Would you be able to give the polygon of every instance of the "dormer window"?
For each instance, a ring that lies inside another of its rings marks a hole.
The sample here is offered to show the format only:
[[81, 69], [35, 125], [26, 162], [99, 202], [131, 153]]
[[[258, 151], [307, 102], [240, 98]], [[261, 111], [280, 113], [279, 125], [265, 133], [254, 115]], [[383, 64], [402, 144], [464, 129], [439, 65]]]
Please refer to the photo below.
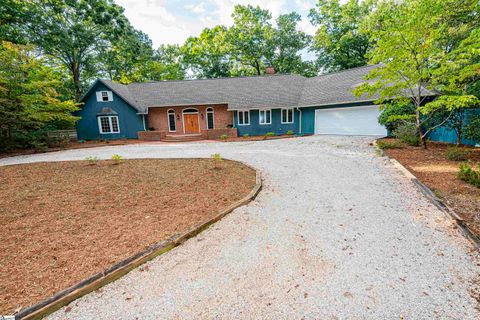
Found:
[[106, 102], [113, 101], [113, 96], [112, 91], [99, 91], [95, 94], [97, 94], [97, 101], [100, 102]]

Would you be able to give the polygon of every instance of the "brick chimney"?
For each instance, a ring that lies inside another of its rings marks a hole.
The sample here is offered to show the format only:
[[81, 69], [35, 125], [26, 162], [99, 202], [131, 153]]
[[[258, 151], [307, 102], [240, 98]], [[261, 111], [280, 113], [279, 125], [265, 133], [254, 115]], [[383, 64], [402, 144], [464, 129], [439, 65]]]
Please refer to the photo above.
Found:
[[268, 75], [274, 75], [276, 72], [274, 68], [275, 67], [269, 66], [267, 68], [266, 66], [265, 73]]

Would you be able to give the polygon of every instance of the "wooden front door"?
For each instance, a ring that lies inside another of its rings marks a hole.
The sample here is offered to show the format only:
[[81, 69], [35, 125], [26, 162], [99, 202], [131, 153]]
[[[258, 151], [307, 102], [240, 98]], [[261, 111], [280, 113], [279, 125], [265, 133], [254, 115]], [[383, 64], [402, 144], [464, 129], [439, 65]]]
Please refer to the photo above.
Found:
[[199, 126], [198, 113], [193, 113], [195, 114], [184, 114], [184, 129], [186, 134], [200, 133]]

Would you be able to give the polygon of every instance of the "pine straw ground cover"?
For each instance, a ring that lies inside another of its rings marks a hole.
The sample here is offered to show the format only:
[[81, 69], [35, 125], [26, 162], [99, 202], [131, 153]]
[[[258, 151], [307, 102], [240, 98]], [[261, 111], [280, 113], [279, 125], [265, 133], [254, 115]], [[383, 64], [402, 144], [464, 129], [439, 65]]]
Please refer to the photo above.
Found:
[[[385, 150], [386, 154], [392, 158], [396, 159], [406, 167], [420, 180], [436, 193], [436, 195], [440, 198], [460, 216], [464, 219], [470, 230], [478, 236], [480, 236], [480, 189], [472, 185], [457, 178], [460, 162], [447, 160], [446, 155], [447, 148], [452, 146], [446, 144], [429, 142], [426, 150], [421, 147], [413, 147], [404, 145], [399, 149], [391, 149]], [[469, 148], [471, 152], [467, 159], [474, 164], [480, 163], [480, 148]]]
[[96, 165], [90, 165], [85, 161], [28, 164], [0, 167], [0, 224], [3, 230], [0, 234], [0, 314], [11, 314], [15, 311], [38, 302], [156, 243], [214, 216], [221, 210], [247, 195], [255, 185], [255, 171], [237, 162], [223, 161], [216, 170], [212, 159], [143, 159], [139, 160], [126, 160], [117, 165], [110, 161], [101, 161]]

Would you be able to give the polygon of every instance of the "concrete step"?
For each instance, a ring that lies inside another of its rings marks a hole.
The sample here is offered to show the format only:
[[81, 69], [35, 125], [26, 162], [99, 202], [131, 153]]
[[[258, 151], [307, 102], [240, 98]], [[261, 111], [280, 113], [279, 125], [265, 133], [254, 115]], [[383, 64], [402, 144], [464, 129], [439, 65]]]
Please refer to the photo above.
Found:
[[198, 134], [193, 134], [191, 135], [166, 135], [166, 137], [161, 141], [170, 142], [185, 142], [203, 140], [202, 135]]

